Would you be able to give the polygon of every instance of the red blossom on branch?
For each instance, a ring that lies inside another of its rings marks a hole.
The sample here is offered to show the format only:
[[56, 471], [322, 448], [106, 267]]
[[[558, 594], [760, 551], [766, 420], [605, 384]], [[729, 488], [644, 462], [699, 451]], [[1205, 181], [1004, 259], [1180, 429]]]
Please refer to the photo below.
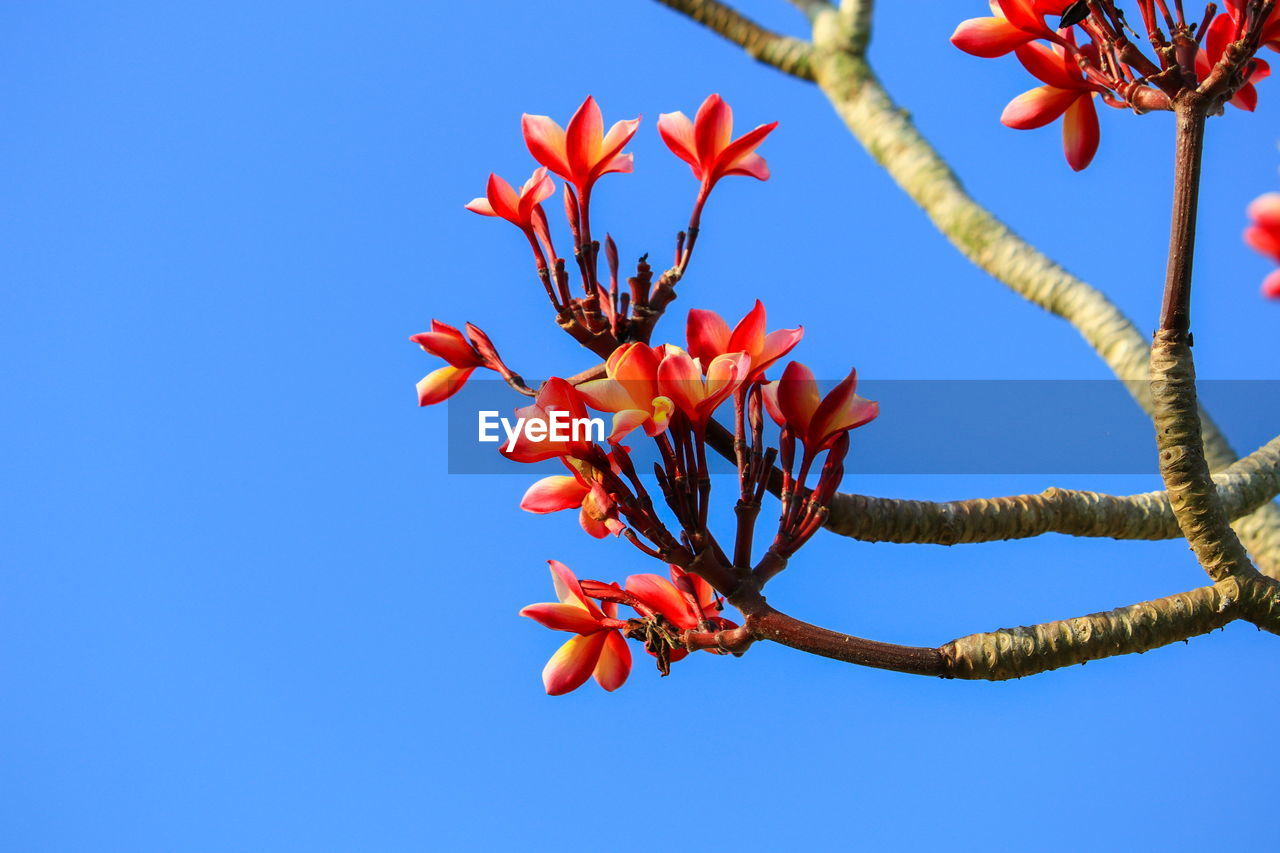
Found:
[[[1280, 264], [1280, 193], [1266, 193], [1256, 199], [1248, 206], [1247, 214], [1252, 223], [1243, 231], [1246, 244]], [[1264, 280], [1262, 287], [1263, 294], [1269, 298], [1280, 299], [1280, 268], [1269, 274]]]
[[978, 57], [991, 58], [1002, 56], [1037, 39], [1053, 39], [1056, 31], [1047, 25], [1044, 19], [1045, 15], [1060, 15], [1074, 0], [993, 0], [990, 4], [994, 16], [969, 19], [960, 23], [951, 38], [952, 44], [965, 52]]
[[686, 333], [689, 354], [708, 366], [718, 356], [734, 353], [745, 353], [750, 359], [748, 380], [761, 379], [766, 369], [793, 349], [803, 337], [803, 328], [787, 329], [766, 333], [766, 312], [762, 303], [757, 299], [754, 307], [731, 331], [723, 318], [714, 311], [691, 309], [688, 315]]
[[485, 359], [457, 328], [433, 319], [430, 332], [413, 335], [410, 339], [425, 351], [445, 360], [449, 364], [430, 373], [417, 383], [419, 406], [426, 406], [441, 402], [459, 391], [476, 368], [486, 366]]
[[797, 361], [787, 364], [780, 380], [766, 384], [763, 389], [765, 405], [775, 422], [791, 431], [805, 446], [807, 454], [815, 454], [830, 447], [839, 435], [869, 422], [879, 415], [877, 402], [866, 400], [856, 394], [857, 378], [854, 369], [824, 397], [810, 369]]
[[1062, 116], [1064, 152], [1071, 168], [1078, 171], [1087, 167], [1096, 153], [1100, 140], [1099, 122], [1093, 99], [1099, 87], [1089, 82], [1061, 46], [1048, 47], [1033, 43], [1018, 47], [1015, 52], [1022, 65], [1045, 84], [1022, 94], [1009, 103], [1001, 117], [1002, 124], [1015, 129], [1032, 129], [1042, 127]]
[[525, 493], [519, 507], [531, 513], [544, 514], [570, 509], [579, 509], [579, 522], [584, 531], [594, 538], [600, 539], [611, 535], [618, 536], [626, 526], [619, 519], [617, 505], [604, 487], [598, 472], [589, 464], [565, 457], [561, 460], [571, 472], [571, 476], [553, 475], [535, 482]]
[[577, 578], [569, 568], [552, 559], [549, 563], [558, 602], [533, 604], [521, 609], [520, 615], [529, 617], [550, 629], [569, 632], [576, 635], [559, 648], [545, 666], [542, 674], [546, 692], [551, 695], [559, 695], [573, 691], [592, 677], [607, 691], [614, 691], [626, 681], [631, 668], [631, 653], [620, 630], [626, 623], [616, 618], [617, 604], [605, 601], [599, 606], [584, 594]]

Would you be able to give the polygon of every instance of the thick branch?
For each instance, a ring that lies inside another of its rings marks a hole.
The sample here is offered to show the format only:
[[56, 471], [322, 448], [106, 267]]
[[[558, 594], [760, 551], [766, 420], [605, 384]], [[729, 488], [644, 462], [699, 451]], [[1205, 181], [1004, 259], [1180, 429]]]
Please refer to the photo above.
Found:
[[[1216, 584], [1150, 601], [1080, 617], [971, 635], [954, 640], [936, 649], [882, 643], [811, 625], [774, 609], [753, 589], [741, 590], [729, 598], [745, 615], [744, 629], [754, 638], [771, 640], [805, 652], [860, 665], [908, 673], [949, 678], [999, 680], [1018, 678], [1111, 656], [1139, 653], [1209, 632], [1241, 617], [1272, 633], [1280, 633], [1280, 599], [1275, 581], [1260, 577], [1242, 579], [1230, 577]], [[746, 648], [741, 629], [734, 629], [733, 643], [714, 637], [697, 647], [718, 646], [736, 651]]]
[[[943, 502], [893, 499], [846, 493], [835, 494], [825, 528], [861, 541], [952, 545], [1034, 537], [1048, 533], [1121, 539], [1160, 540], [1182, 536], [1165, 491], [1118, 496], [1086, 491], [1052, 488], [1037, 494]], [[1280, 436], [1212, 477], [1229, 518], [1235, 519], [1253, 512], [1280, 494]], [[713, 420], [708, 429], [708, 443], [726, 459], [734, 460], [733, 435]], [[775, 468], [767, 487], [777, 496], [781, 487], [781, 474]]]
[[741, 47], [752, 57], [783, 72], [805, 80], [813, 80], [813, 74], [810, 65], [811, 47], [807, 42], [770, 31], [718, 0], [657, 0], [663, 4], [687, 16]]
[[[824, 14], [815, 23], [813, 68], [816, 81], [856, 138], [967, 258], [1028, 300], [1069, 321], [1121, 379], [1146, 380], [1149, 376], [1149, 346], [1141, 333], [1103, 294], [1075, 277], [1014, 234], [1005, 224], [971, 198], [942, 158], [917, 131], [906, 113], [892, 101], [859, 51], [849, 48], [852, 38], [840, 14]], [[1267, 503], [1257, 512], [1236, 522], [1236, 530], [1266, 572], [1280, 577], [1280, 507]], [[1226, 467], [1238, 457], [1204, 411], [1200, 411], [1207, 458], [1212, 469]], [[1128, 383], [1132, 394], [1149, 415], [1155, 412], [1145, 381]]]

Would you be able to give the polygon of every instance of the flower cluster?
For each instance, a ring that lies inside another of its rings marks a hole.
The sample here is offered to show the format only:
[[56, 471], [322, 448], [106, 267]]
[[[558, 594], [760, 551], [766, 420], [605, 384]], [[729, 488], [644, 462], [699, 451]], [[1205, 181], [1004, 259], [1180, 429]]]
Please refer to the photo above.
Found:
[[[803, 328], [768, 330], [765, 306], [758, 301], [733, 328], [713, 310], [689, 311], [683, 345], [650, 342], [654, 328], [689, 265], [705, 205], [718, 181], [737, 174], [767, 180], [769, 167], [755, 150], [777, 124], [764, 124], [735, 139], [731, 109], [715, 94], [706, 99], [692, 121], [679, 112], [660, 116], [658, 132], [674, 154], [689, 165], [699, 185], [687, 228], [677, 235], [673, 266], [657, 279], [643, 256], [621, 290], [617, 247], [608, 234], [603, 241], [607, 278], [599, 271], [600, 242], [592, 237], [591, 198], [602, 175], [633, 171], [633, 157], [623, 150], [637, 131], [640, 119], [617, 122], [606, 132], [596, 101], [588, 97], [564, 128], [546, 116], [523, 116], [526, 146], [541, 165], [519, 191], [492, 174], [485, 195], [466, 206], [474, 212], [507, 220], [521, 229], [533, 251], [536, 273], [556, 313], [556, 323], [603, 362], [570, 378], [554, 377], [533, 389], [505, 365], [484, 333], [468, 323], [467, 334], [437, 321], [414, 341], [447, 363], [418, 384], [423, 406], [447, 399], [479, 366], [497, 371], [513, 389], [533, 399], [515, 412], [525, 426], [500, 451], [520, 464], [559, 458], [567, 472], [533, 482], [519, 505], [534, 514], [576, 510], [582, 529], [595, 539], [618, 538], [669, 567], [669, 578], [637, 573], [620, 585], [578, 578], [561, 563], [550, 562], [558, 601], [531, 605], [520, 612], [550, 628], [574, 634], [548, 662], [542, 677], [552, 695], [572, 691], [592, 677], [608, 691], [624, 683], [631, 665], [626, 639], [641, 641], [663, 673], [691, 651], [738, 652], [752, 637], [719, 613], [736, 595], [754, 595], [821, 526], [843, 474], [851, 430], [875, 418], [878, 406], [857, 396], [854, 372], [823, 397], [810, 369], [792, 361], [773, 382], [766, 375], [802, 341]], [[726, 550], [711, 528], [712, 481], [707, 447], [734, 461], [737, 469], [734, 540]], [[565, 212], [581, 296], [572, 295], [567, 260], [557, 254], [543, 202], [555, 192], [551, 174], [562, 178]], [[758, 560], [753, 557], [753, 537], [765, 493], [772, 487], [781, 502], [774, 537]], [[604, 437], [555, 434], [554, 421], [582, 422], [591, 410], [611, 416], [612, 427]], [[651, 440], [656, 456], [652, 474], [662, 500], [655, 500], [632, 460], [632, 443]], [[765, 410], [781, 427], [777, 449], [765, 446]], [[619, 619], [619, 605], [634, 611], [633, 618]]]
[[[1254, 200], [1246, 210], [1251, 223], [1244, 231], [1245, 242], [1259, 252], [1269, 257], [1280, 265], [1280, 193], [1266, 193]], [[1271, 272], [1263, 281], [1262, 292], [1267, 298], [1280, 299], [1280, 268]]]
[[1127, 38], [1133, 32], [1114, 0], [991, 0], [992, 16], [965, 20], [950, 39], [957, 48], [986, 59], [1012, 53], [1041, 84], [1014, 99], [1003, 112], [1002, 123], [1016, 129], [1040, 128], [1062, 117], [1066, 161], [1077, 171], [1087, 167], [1099, 148], [1100, 132], [1095, 97], [1109, 106], [1143, 111], [1172, 108], [1179, 95], [1192, 91], [1211, 100], [1215, 108], [1226, 102], [1251, 112], [1258, 104], [1254, 84], [1270, 74], [1269, 65], [1253, 56], [1263, 45], [1280, 52], [1280, 7], [1271, 0], [1227, 0], [1224, 13], [1209, 3], [1202, 20], [1187, 20], [1181, 0], [1174, 0], [1172, 12], [1164, 0], [1135, 0], [1156, 59], [1150, 58]]

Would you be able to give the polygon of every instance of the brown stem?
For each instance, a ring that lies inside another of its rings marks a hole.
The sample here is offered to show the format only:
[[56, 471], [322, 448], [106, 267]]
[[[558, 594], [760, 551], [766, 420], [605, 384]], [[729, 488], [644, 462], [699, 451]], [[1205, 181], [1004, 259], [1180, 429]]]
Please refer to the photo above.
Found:
[[1176, 106], [1176, 136], [1174, 188], [1171, 230], [1164, 296], [1159, 325], [1161, 330], [1184, 331], [1190, 330], [1190, 310], [1191, 280], [1194, 257], [1199, 189], [1207, 109], [1204, 99], [1192, 93], [1179, 100]]

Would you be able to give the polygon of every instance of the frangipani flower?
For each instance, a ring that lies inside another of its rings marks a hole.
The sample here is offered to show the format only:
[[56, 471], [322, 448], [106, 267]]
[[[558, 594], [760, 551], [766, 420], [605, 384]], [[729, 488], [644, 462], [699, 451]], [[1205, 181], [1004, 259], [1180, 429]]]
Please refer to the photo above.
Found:
[[606, 601], [601, 607], [584, 595], [576, 576], [562, 563], [551, 560], [549, 564], [558, 602], [533, 604], [522, 609], [519, 614], [531, 618], [548, 628], [576, 634], [555, 653], [545, 666], [542, 675], [546, 692], [551, 695], [560, 695], [576, 689], [592, 676], [606, 691], [613, 691], [626, 682], [631, 664], [630, 652], [620, 630], [626, 623], [616, 618], [617, 605]]
[[554, 183], [548, 175], [546, 168], [540, 166], [517, 192], [505, 180], [495, 174], [490, 174], [486, 190], [486, 197], [473, 199], [465, 208], [481, 215], [503, 218], [528, 233], [533, 232], [535, 211], [538, 205], [554, 193]]
[[803, 337], [803, 327], [766, 333], [766, 312], [761, 302], [756, 300], [754, 307], [731, 332], [726, 322], [718, 313], [707, 310], [693, 309], [688, 313], [687, 329], [688, 353], [703, 364], [710, 365], [717, 356], [734, 353], [745, 353], [750, 361], [748, 380], [760, 379], [768, 367], [791, 351]]
[[[1250, 204], [1246, 212], [1252, 223], [1244, 232], [1244, 241], [1254, 249], [1280, 263], [1280, 193], [1273, 192], [1262, 195]], [[1280, 268], [1269, 274], [1264, 281], [1262, 289], [1266, 297], [1280, 299]]]
[[[525, 428], [520, 431], [511, 449], [504, 443], [499, 452], [513, 461], [531, 463], [555, 457], [590, 458], [595, 448], [582, 426], [588, 420], [584, 402], [572, 385], [560, 378], [552, 378], [543, 383], [533, 403], [516, 410], [516, 415], [524, 420]], [[530, 425], [539, 425], [534, 431], [546, 438], [529, 438]], [[567, 435], [562, 439], [555, 438], [557, 434]]]
[[605, 362], [606, 378], [586, 381], [575, 387], [591, 406], [601, 411], [614, 413], [612, 432], [607, 439], [615, 444], [638, 427], [642, 427], [647, 436], [654, 437], [665, 431], [674, 408], [674, 402], [658, 390], [657, 369], [663, 354], [663, 347], [651, 347], [641, 342], [632, 342], [616, 349]]
[[1074, 60], [1057, 44], [1051, 48], [1040, 44], [1026, 44], [1016, 49], [1016, 56], [1030, 72], [1046, 84], [1022, 94], [1008, 104], [1001, 117], [1002, 124], [1015, 129], [1032, 129], [1044, 126], [1064, 115], [1063, 137], [1066, 159], [1073, 170], [1079, 171], [1088, 166], [1096, 153], [1100, 140], [1100, 130], [1093, 98], [1099, 87], [1087, 81]]
[[657, 373], [659, 390], [673, 401], [689, 420], [697, 432], [703, 430], [714, 411], [733, 391], [747, 379], [751, 365], [750, 358], [744, 352], [718, 356], [710, 361], [704, 372], [701, 362], [680, 348], [668, 345], [666, 354], [658, 366]]
[[433, 371], [417, 383], [417, 389], [420, 407], [441, 402], [459, 391], [476, 368], [485, 366], [485, 361], [476, 349], [457, 328], [433, 319], [431, 325], [431, 331], [411, 336], [410, 340], [420, 345], [423, 350], [448, 362], [446, 366]]
[[571, 476], [555, 475], [538, 480], [525, 493], [520, 503], [521, 508], [532, 513], [543, 514], [569, 509], [580, 509], [579, 520], [583, 529], [594, 538], [605, 538], [611, 533], [617, 537], [626, 526], [619, 520], [617, 506], [599, 481], [598, 473], [589, 464], [564, 457], [562, 461], [571, 472]]
[[744, 175], [767, 181], [770, 176], [764, 158], [753, 152], [776, 126], [778, 122], [761, 125], [736, 139], [732, 138], [732, 109], [716, 94], [712, 94], [702, 103], [692, 123], [682, 112], [661, 114], [658, 121], [658, 132], [671, 151], [691, 166], [694, 175], [701, 183], [700, 197], [705, 197], [718, 180], [728, 175]]
[[593, 97], [588, 96], [564, 129], [549, 117], [526, 114], [522, 116], [522, 130], [527, 145], [535, 160], [555, 174], [573, 184], [584, 203], [589, 197], [592, 185], [602, 175], [613, 172], [632, 172], [633, 155], [620, 152], [634, 135], [639, 125], [640, 118], [617, 122], [604, 134], [601, 112]]
[[878, 404], [856, 395], [856, 374], [854, 370], [824, 397], [820, 396], [818, 386], [811, 371], [803, 364], [792, 362], [787, 365], [780, 380], [765, 384], [762, 388], [766, 408], [777, 423], [789, 429], [804, 445], [807, 453], [811, 456], [832, 446], [840, 434], [869, 422], [878, 415]]
[[976, 18], [964, 21], [958, 26], [951, 38], [953, 45], [969, 54], [986, 58], [1002, 56], [1037, 39], [1051, 39], [1056, 33], [1044, 20], [1045, 15], [1061, 15], [1074, 0], [991, 0], [990, 7], [995, 17]]

